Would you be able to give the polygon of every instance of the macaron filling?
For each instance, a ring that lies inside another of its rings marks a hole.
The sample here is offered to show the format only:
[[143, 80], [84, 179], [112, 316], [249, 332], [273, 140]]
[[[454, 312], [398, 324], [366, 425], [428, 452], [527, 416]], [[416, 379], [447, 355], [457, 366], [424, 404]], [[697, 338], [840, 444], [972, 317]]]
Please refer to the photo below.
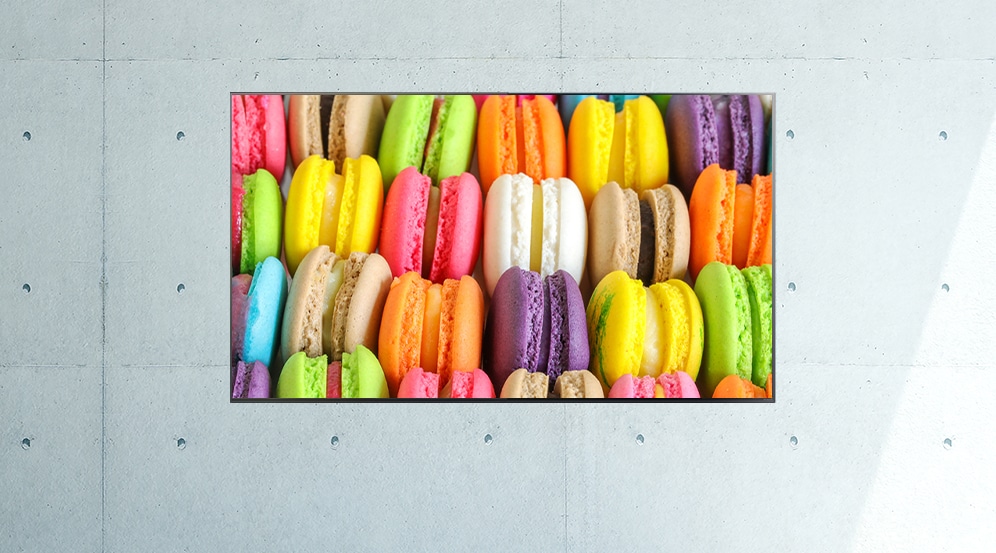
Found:
[[751, 312], [749, 296], [746, 281], [739, 269], [732, 265], [726, 265], [725, 268], [729, 274], [736, 303], [735, 314], [739, 331], [737, 342], [739, 353], [736, 368], [736, 374], [747, 379], [751, 379], [752, 367], [752, 353], [753, 349]]
[[648, 201], [641, 198], [639, 202], [640, 220], [640, 241], [637, 271], [637, 278], [641, 280], [644, 286], [649, 286], [654, 282], [656, 257], [656, 226], [654, 214]]
[[539, 372], [530, 372], [524, 378], [522, 384], [522, 389], [521, 398], [544, 398], [548, 397], [551, 382], [547, 374]]
[[341, 361], [334, 361], [327, 366], [326, 397], [331, 398], [338, 399], [342, 397], [342, 365]]
[[549, 313], [546, 323], [550, 329], [543, 335], [548, 337], [548, 357], [545, 370], [549, 378], [550, 391], [560, 375], [569, 369], [569, 322], [567, 318], [567, 301], [566, 284], [563, 276], [559, 271], [544, 279], [544, 291], [546, 307]]

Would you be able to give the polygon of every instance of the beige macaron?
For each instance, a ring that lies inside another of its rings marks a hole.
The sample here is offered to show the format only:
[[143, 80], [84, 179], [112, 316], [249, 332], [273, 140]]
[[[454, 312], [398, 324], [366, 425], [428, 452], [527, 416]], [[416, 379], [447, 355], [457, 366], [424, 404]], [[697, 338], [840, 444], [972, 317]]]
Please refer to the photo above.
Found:
[[290, 95], [288, 111], [288, 133], [292, 160], [295, 168], [309, 155], [321, 155], [334, 162], [337, 171], [342, 171], [345, 157], [357, 159], [364, 154], [376, 157], [389, 103], [382, 95]]
[[544, 373], [540, 372], [530, 372], [524, 368], [519, 368], [512, 372], [506, 380], [502, 388], [500, 395], [501, 398], [545, 398], [548, 396], [549, 384], [548, 376]]
[[604, 398], [603, 389], [597, 378], [589, 370], [575, 370], [563, 372], [557, 379], [554, 388], [554, 395], [564, 399], [595, 398]]
[[687, 204], [679, 190], [671, 185], [644, 191], [640, 197], [634, 190], [622, 188], [616, 182], [609, 182], [599, 190], [592, 202], [588, 215], [588, 274], [594, 286], [607, 274], [616, 270], [623, 270], [632, 278], [640, 279], [647, 285], [675, 278], [682, 279], [687, 269], [690, 243], [690, 230]]

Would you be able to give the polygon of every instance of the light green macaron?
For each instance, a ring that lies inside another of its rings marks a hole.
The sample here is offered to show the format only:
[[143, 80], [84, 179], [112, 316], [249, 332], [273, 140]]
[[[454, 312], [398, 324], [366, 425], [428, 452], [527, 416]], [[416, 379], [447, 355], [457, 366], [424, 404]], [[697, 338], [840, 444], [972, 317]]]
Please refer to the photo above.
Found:
[[711, 397], [716, 387], [725, 376], [734, 375], [751, 380], [753, 367], [752, 317], [747, 283], [744, 275], [737, 267], [717, 262], [711, 262], [702, 269], [696, 279], [694, 290], [702, 308], [705, 331], [705, 343], [698, 381], [702, 397]]
[[242, 206], [242, 242], [240, 272], [244, 274], [252, 274], [257, 264], [269, 257], [280, 258], [281, 234], [283, 226], [283, 204], [279, 186], [273, 175], [264, 169], [259, 169], [253, 174], [243, 176], [243, 187], [245, 191]]
[[389, 393], [384, 371], [376, 356], [367, 348], [362, 345], [358, 345], [353, 353], [344, 353], [342, 360], [342, 398], [389, 398]]
[[276, 398], [307, 398], [311, 399], [326, 398], [327, 392], [327, 356], [323, 355], [315, 358], [310, 358], [303, 352], [298, 352], [291, 356], [284, 365], [278, 380]]
[[761, 387], [766, 386], [768, 376], [772, 369], [772, 356], [773, 342], [772, 329], [773, 323], [772, 312], [773, 308], [772, 289], [772, 267], [769, 263], [761, 266], [747, 267], [742, 270], [746, 281], [749, 301], [751, 310], [752, 332], [752, 374], [751, 379], [754, 384]]

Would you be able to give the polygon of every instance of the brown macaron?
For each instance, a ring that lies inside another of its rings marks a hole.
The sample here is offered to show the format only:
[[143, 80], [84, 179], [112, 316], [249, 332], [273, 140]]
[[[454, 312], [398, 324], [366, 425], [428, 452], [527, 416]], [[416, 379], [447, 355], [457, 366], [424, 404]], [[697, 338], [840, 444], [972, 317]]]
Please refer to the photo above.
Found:
[[671, 185], [645, 191], [639, 196], [632, 189], [625, 189], [611, 181], [601, 188], [593, 200], [589, 212], [588, 269], [591, 282], [596, 285], [606, 275], [615, 270], [623, 270], [632, 278], [640, 279], [646, 286], [673, 278], [682, 279], [687, 269], [690, 241], [690, 230], [687, 204], [679, 190]]
[[337, 171], [342, 171], [345, 157], [357, 159], [364, 154], [377, 157], [380, 139], [386, 117], [386, 100], [380, 95], [290, 95], [288, 122], [292, 161], [295, 168], [310, 155], [321, 155], [334, 162]]
[[283, 317], [281, 336], [281, 357], [285, 360], [298, 351], [305, 351], [309, 358], [327, 354], [330, 361], [341, 361], [343, 352], [353, 352], [360, 343], [376, 353], [381, 314], [389, 290], [392, 277], [389, 266], [380, 254], [353, 253], [346, 259], [340, 259], [323, 244], [308, 252], [302, 261], [292, 281]]

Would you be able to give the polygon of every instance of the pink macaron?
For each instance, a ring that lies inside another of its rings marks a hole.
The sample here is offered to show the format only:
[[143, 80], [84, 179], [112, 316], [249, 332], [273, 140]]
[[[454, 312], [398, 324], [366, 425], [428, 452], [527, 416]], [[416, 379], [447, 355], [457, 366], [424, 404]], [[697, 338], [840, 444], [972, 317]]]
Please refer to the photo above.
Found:
[[443, 179], [438, 187], [433, 187], [430, 178], [422, 174], [413, 166], [400, 171], [389, 189], [383, 211], [380, 240], [380, 253], [387, 261], [395, 278], [409, 271], [415, 271], [431, 281], [440, 283], [447, 279], [456, 279], [472, 273], [480, 252], [483, 218], [483, 205], [480, 185], [474, 176], [469, 173]]
[[283, 177], [287, 154], [286, 121], [282, 96], [278, 95], [236, 95], [232, 96], [232, 172], [244, 175], [255, 173], [259, 169], [267, 169], [279, 182]]
[[454, 371], [449, 381], [442, 391], [439, 397], [448, 398], [475, 399], [492, 398], [496, 397], [493, 385], [487, 374], [482, 370], [478, 368], [471, 371]]
[[670, 399], [683, 398], [699, 398], [700, 394], [694, 382], [688, 374], [682, 371], [677, 371], [673, 373], [665, 373], [656, 378], [650, 376], [634, 377], [630, 374], [626, 374], [617, 379], [609, 391], [608, 398], [666, 398]]
[[439, 397], [439, 375], [435, 373], [425, 371], [420, 367], [416, 367], [407, 372], [400, 385], [397, 397], [401, 398], [416, 399], [435, 398]]

